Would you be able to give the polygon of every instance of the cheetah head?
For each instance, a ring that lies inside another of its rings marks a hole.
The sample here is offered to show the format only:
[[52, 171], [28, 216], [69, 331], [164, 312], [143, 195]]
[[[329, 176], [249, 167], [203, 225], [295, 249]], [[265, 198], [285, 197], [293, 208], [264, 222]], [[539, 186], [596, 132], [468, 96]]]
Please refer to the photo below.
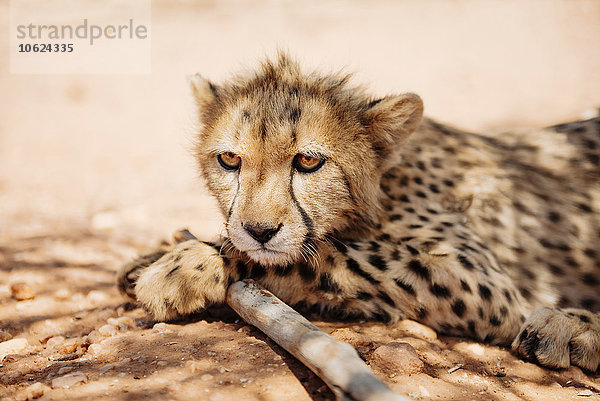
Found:
[[380, 177], [391, 162], [398, 147], [419, 125], [423, 111], [422, 100], [415, 94], [405, 94], [373, 100], [359, 88], [349, 86], [349, 75], [302, 74], [297, 63], [281, 54], [276, 62], [266, 60], [257, 72], [236, 78], [222, 85], [217, 85], [196, 74], [191, 81], [194, 96], [198, 106], [200, 127], [195, 151], [200, 170], [210, 191], [215, 197], [225, 220], [227, 236], [232, 246], [263, 265], [284, 265], [315, 252], [317, 244], [332, 235], [342, 235], [347, 230], [364, 229], [374, 225], [380, 208]]

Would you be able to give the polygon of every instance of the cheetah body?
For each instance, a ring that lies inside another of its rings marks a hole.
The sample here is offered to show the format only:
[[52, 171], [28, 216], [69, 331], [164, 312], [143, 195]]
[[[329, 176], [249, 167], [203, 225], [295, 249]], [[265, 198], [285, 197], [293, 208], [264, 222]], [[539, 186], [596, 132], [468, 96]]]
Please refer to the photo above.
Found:
[[[300, 308], [336, 315], [391, 321], [408, 318], [423, 322], [441, 332], [499, 344], [511, 344], [520, 355], [556, 369], [575, 364], [594, 372], [600, 361], [600, 118], [536, 130], [497, 132], [492, 135], [472, 134], [421, 118], [422, 106], [416, 95], [401, 95], [372, 100], [360, 89], [348, 87], [347, 76], [304, 74], [284, 55], [275, 63], [267, 61], [258, 73], [236, 78], [233, 82], [219, 87], [199, 77], [192, 82], [202, 122], [196, 155], [210, 192], [216, 197], [225, 218], [227, 235], [216, 244], [190, 240], [147, 254], [122, 268], [119, 285], [159, 319], [167, 319], [224, 301], [227, 287], [233, 281], [252, 277], [287, 302]], [[325, 164], [314, 172], [301, 172], [296, 164], [298, 155], [307, 153]], [[271, 239], [256, 241], [246, 230], [248, 221], [260, 227], [277, 227]], [[215, 158], [226, 152], [242, 161], [237, 170], [226, 170]]]

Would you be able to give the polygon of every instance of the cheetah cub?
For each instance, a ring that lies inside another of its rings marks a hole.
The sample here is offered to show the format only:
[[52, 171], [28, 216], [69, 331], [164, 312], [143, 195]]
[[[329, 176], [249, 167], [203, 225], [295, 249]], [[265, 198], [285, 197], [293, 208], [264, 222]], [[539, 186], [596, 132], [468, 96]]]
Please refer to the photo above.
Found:
[[258, 70], [218, 86], [198, 75], [191, 80], [200, 120], [195, 156], [209, 191], [216, 198], [225, 222], [225, 235], [219, 242], [185, 241], [150, 252], [123, 267], [118, 279], [121, 290], [139, 301], [157, 319], [169, 319], [204, 308], [208, 303], [223, 303], [230, 282], [252, 277], [289, 304], [338, 316], [394, 322], [409, 317], [448, 335], [465, 336], [495, 344], [510, 344], [519, 355], [551, 368], [567, 368], [571, 363], [593, 372], [600, 367], [600, 119], [575, 122], [539, 130], [499, 132], [492, 136], [464, 132], [422, 117], [423, 103], [416, 94], [392, 95], [376, 99], [349, 84], [349, 75], [304, 74], [291, 58], [281, 54], [276, 61], [265, 61]]

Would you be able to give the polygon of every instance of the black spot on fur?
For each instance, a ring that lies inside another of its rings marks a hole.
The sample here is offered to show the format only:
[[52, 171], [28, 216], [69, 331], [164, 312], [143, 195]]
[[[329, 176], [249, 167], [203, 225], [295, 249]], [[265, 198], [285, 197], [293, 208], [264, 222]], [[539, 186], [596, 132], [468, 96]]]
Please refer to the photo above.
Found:
[[369, 243], [370, 245], [369, 250], [373, 252], [377, 252], [380, 248], [381, 246], [378, 242], [374, 241], [370, 241]]
[[307, 264], [303, 262], [298, 264], [298, 270], [299, 274], [303, 281], [307, 282], [311, 282], [315, 280], [316, 276], [314, 269]]
[[377, 296], [387, 304], [393, 307], [397, 307], [395, 303], [388, 294], [383, 291], [379, 291], [378, 295]]
[[406, 202], [406, 203], [410, 202], [410, 200], [407, 195], [403, 195], [398, 198], [401, 202]]
[[461, 280], [461, 286], [463, 290], [469, 293], [473, 292], [468, 284], [468, 283], [463, 280]]
[[501, 321], [497, 316], [493, 315], [492, 315], [489, 320], [491, 325], [495, 326], [499, 326], [501, 325]]
[[419, 253], [419, 251], [413, 247], [409, 245], [406, 245], [407, 250], [413, 255], [418, 255]]
[[576, 261], [571, 257], [567, 257], [564, 259], [564, 263], [569, 266], [572, 267], [579, 267], [579, 263]]
[[372, 284], [376, 285], [381, 283], [380, 282], [367, 272], [361, 269], [357, 261], [353, 259], [347, 259], [346, 261], [348, 269], [359, 276], [365, 279]]
[[347, 248], [345, 244], [340, 241], [336, 239], [332, 239], [331, 242], [338, 252], [343, 253], [341, 254], [346, 255], [347, 253]]
[[252, 266], [251, 276], [250, 276], [252, 279], [259, 280], [265, 276], [267, 272], [266, 271], [265, 267], [260, 264], [257, 263]]
[[579, 318], [582, 322], [589, 323], [590, 321], [589, 317], [588, 317], [584, 315], [578, 315]]
[[369, 293], [365, 292], [359, 292], [356, 296], [357, 299], [362, 300], [371, 300], [373, 297], [373, 295]]
[[317, 288], [318, 290], [326, 292], [338, 293], [341, 291], [338, 285], [328, 273], [325, 273], [320, 276], [319, 284]]
[[379, 270], [384, 271], [388, 269], [388, 266], [384, 259], [380, 256], [375, 254], [371, 254], [368, 259], [370, 264], [377, 268]]
[[437, 185], [433, 184], [431, 184], [430, 183], [429, 188], [433, 193], [440, 193], [440, 191]]
[[512, 304], [513, 300], [511, 295], [507, 289], [506, 288], [503, 292], [505, 297], [509, 303], [510, 304]]
[[390, 221], [397, 221], [402, 219], [404, 217], [400, 214], [392, 214], [389, 218]]
[[479, 284], [478, 287], [479, 293], [482, 299], [487, 300], [489, 300], [491, 297], [491, 292], [488, 286], [481, 284]]
[[526, 299], [530, 299], [532, 296], [531, 292], [528, 289], [524, 287], [520, 287], [519, 290], [520, 294]]
[[466, 256], [462, 255], [458, 255], [457, 257], [459, 261], [464, 268], [468, 270], [472, 270], [474, 269], [474, 265], [473, 264]]
[[399, 279], [396, 279], [394, 280], [396, 284], [397, 285], [405, 291], [411, 295], [415, 295], [415, 291], [413, 287], [409, 284]]
[[427, 309], [423, 306], [422, 305], [416, 310], [416, 314], [419, 320], [420, 319], [424, 319], [428, 314], [428, 313]]
[[592, 310], [593, 309], [594, 309], [596, 305], [596, 301], [594, 299], [590, 298], [585, 298], [581, 300], [581, 304], [583, 308]]
[[248, 269], [246, 263], [245, 263], [241, 260], [236, 263], [236, 269], [240, 280], [248, 277]]
[[551, 222], [556, 223], [557, 223], [561, 220], [561, 216], [559, 213], [552, 211], [548, 213], [548, 218]]
[[474, 321], [473, 320], [469, 320], [467, 326], [468, 324], [468, 329], [472, 336], [476, 336], [476, 325]]
[[449, 298], [451, 295], [449, 288], [445, 286], [435, 283], [429, 287], [431, 293], [435, 296], [439, 298]]
[[592, 208], [588, 205], [583, 203], [579, 203], [576, 205], [578, 209], [582, 211], [587, 213], [591, 213], [593, 212]]
[[600, 284], [600, 279], [599, 281], [598, 277], [593, 274], [589, 273], [587, 273], [582, 276], [582, 280], [584, 284], [594, 287]]
[[276, 275], [284, 277], [284, 276], [288, 276], [293, 270], [293, 266], [292, 264], [288, 264], [284, 266], [279, 266], [274, 269]]
[[458, 317], [462, 317], [464, 314], [466, 310], [466, 306], [463, 300], [461, 299], [457, 299], [453, 302], [452, 306], [452, 310]]
[[413, 259], [406, 265], [409, 269], [420, 277], [429, 281], [430, 275], [429, 269], [425, 266], [421, 264], [422, 263], [417, 260]]
[[564, 271], [558, 266], [554, 264], [549, 264], [548, 267], [551, 272], [556, 275], [560, 276], [564, 275]]

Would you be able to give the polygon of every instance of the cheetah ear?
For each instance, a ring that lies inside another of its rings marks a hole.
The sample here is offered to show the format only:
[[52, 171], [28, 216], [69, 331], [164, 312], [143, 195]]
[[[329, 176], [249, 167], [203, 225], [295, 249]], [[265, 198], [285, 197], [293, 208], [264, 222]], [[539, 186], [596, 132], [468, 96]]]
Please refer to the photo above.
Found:
[[392, 145], [404, 142], [409, 136], [420, 124], [423, 114], [423, 103], [421, 99], [417, 94], [410, 93], [400, 95], [392, 96], [370, 102], [365, 114], [366, 120], [369, 128], [384, 145]]
[[218, 99], [219, 95], [219, 88], [211, 82], [203, 77], [199, 74], [194, 74], [190, 79], [190, 85], [196, 102], [199, 106], [203, 106], [212, 103]]

